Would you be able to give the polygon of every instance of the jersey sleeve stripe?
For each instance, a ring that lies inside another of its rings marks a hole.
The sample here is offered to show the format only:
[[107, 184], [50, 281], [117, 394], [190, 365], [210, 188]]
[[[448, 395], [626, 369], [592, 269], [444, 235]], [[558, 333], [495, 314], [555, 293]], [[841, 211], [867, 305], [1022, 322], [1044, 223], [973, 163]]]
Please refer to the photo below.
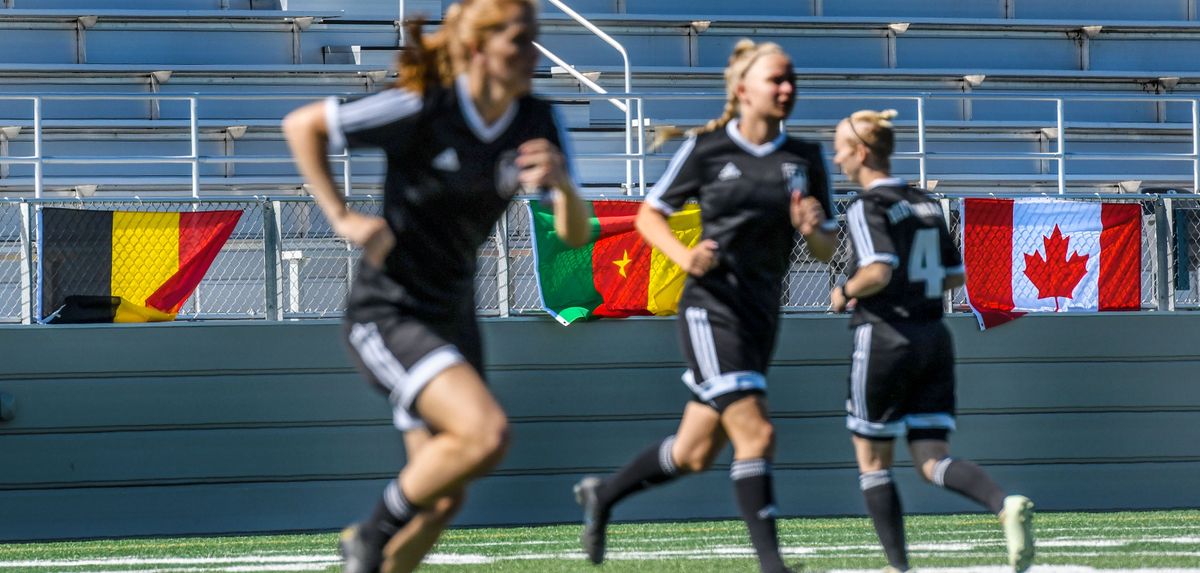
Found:
[[340, 114], [340, 103], [336, 97], [330, 97], [325, 99], [325, 118], [328, 137], [328, 141], [327, 148], [330, 153], [342, 153], [347, 146], [347, 142], [342, 128]]
[[674, 181], [683, 165], [694, 149], [696, 141], [694, 136], [687, 139], [673, 157], [666, 170], [648, 194], [645, 200], [659, 211], [669, 215], [675, 212], [675, 209], [663, 202], [661, 197]]
[[384, 125], [417, 114], [423, 108], [423, 100], [416, 94], [407, 90], [390, 89], [367, 97], [344, 104], [340, 108], [340, 123], [344, 133], [364, 130]]
[[832, 232], [839, 230], [840, 226], [836, 219], [827, 219], [819, 226], [823, 230]]
[[893, 253], [880, 253], [876, 252], [867, 222], [864, 213], [864, 202], [860, 200], [853, 203], [847, 212], [847, 220], [857, 256], [859, 268], [875, 262], [887, 262], [894, 267], [899, 264], [899, 258]]

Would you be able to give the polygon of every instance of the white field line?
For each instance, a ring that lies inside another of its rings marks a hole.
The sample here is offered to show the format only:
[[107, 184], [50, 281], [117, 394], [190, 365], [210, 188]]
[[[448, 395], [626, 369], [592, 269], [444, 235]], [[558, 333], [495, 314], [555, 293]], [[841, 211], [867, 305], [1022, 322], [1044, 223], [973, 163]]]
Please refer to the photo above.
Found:
[[[466, 548], [477, 547], [555, 546], [572, 547], [579, 542], [575, 539], [556, 540], [490, 541], [469, 542], [465, 541], [443, 540], [442, 547]], [[998, 525], [995, 529], [977, 530], [955, 530], [955, 543], [1003, 544], [1002, 531]], [[615, 535], [610, 534], [609, 540], [613, 543], [635, 542], [639, 544], [667, 544], [693, 542], [699, 540], [697, 536], [644, 537], [623, 533]], [[1200, 527], [1192, 526], [1149, 526], [1145, 527], [1119, 528], [1117, 532], [1128, 534], [1144, 531], [1161, 530], [1186, 530], [1193, 533]], [[739, 542], [745, 538], [745, 534], [740, 532], [722, 534], [706, 533], [702, 541], [706, 543], [722, 540], [733, 542]], [[792, 539], [802, 539], [812, 543], [814, 536], [811, 532], [780, 532], [779, 537], [782, 543]], [[1078, 528], [1049, 528], [1035, 527], [1035, 534], [1042, 536], [1058, 532], [1079, 532]], [[1117, 537], [1121, 541], [1141, 542], [1147, 539], [1139, 537]], [[1067, 540], [1076, 539], [1084, 540], [1094, 538], [1090, 537], [1068, 537], [1054, 538]], [[1089, 529], [1086, 533], [1094, 535], [1106, 529]], [[1182, 537], [1174, 539], [1195, 539], [1200, 543], [1200, 537]], [[981, 534], [987, 537], [969, 537], [964, 534]], [[1152, 541], [1174, 542], [1165, 539]], [[1115, 539], [1107, 535], [1103, 539]], [[1186, 543], [1191, 541], [1176, 541], [1180, 543]]]
[[[197, 571], [215, 571], [231, 573], [267, 571], [310, 571], [321, 570], [338, 563], [339, 559], [332, 555], [297, 555], [273, 554], [256, 556], [175, 558], [167, 557], [125, 557], [70, 560], [62, 559], [0, 561], [0, 569], [15, 568], [61, 569], [65, 568], [102, 567], [102, 573], [168, 571], [177, 573]], [[747, 545], [713, 546], [664, 550], [639, 550], [609, 551], [609, 559], [623, 561], [676, 559], [716, 559], [734, 557], [751, 558], [754, 553]], [[428, 565], [488, 564], [499, 561], [582, 560], [584, 555], [578, 551], [554, 551], [490, 556], [472, 553], [434, 553], [425, 560]], [[1182, 545], [1200, 545], [1200, 536], [1180, 536], [1176, 537], [1145, 537], [1116, 540], [1097, 538], [1053, 538], [1040, 541], [1039, 548], [1101, 548], [1150, 543]], [[946, 542], [912, 544], [910, 548], [916, 556], [952, 553], [957, 557], [986, 557], [999, 554], [993, 548], [1001, 544], [997, 542], [974, 543]], [[873, 557], [878, 551], [878, 546], [873, 544], [827, 546], [784, 546], [781, 551], [787, 556]], [[1138, 551], [1121, 553], [1126, 556], [1173, 556], [1200, 557], [1200, 551]], [[1089, 573], [1093, 569], [1081, 567], [1038, 566], [1038, 571], [1045, 573]], [[946, 573], [993, 573], [1005, 568], [978, 567], [974, 568], [947, 568]], [[1042, 551], [1043, 555], [1072, 556], [1102, 556], [1106, 553], [1086, 552]], [[939, 573], [938, 568], [922, 568], [925, 573]], [[1160, 573], [1170, 573], [1165, 569], [1143, 569]], [[1200, 572], [1200, 568], [1179, 571]], [[510, 545], [532, 545], [518, 542]], [[686, 542], [696, 538], [680, 538]], [[1103, 573], [1118, 573], [1106, 569]]]

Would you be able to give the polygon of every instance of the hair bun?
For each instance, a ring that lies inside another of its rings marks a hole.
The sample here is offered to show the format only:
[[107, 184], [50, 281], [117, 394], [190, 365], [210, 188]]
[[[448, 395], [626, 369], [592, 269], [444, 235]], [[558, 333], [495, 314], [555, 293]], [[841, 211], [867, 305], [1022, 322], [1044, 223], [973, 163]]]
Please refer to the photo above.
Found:
[[731, 63], [735, 61], [745, 53], [752, 51], [756, 48], [756, 43], [752, 40], [747, 38], [743, 38], [736, 43], [730, 58]]

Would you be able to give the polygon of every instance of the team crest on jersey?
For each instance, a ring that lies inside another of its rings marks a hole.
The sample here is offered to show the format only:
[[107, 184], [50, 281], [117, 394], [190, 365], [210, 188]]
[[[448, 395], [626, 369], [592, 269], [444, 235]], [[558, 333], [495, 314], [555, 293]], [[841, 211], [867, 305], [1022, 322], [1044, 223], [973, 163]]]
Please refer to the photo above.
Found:
[[519, 180], [520, 169], [516, 163], [517, 155], [517, 150], [507, 150], [501, 154], [497, 162], [495, 179], [496, 189], [497, 193], [503, 198], [510, 198], [519, 193], [521, 189], [521, 184]]
[[789, 195], [796, 192], [803, 194], [808, 194], [808, 182], [806, 170], [801, 169], [796, 163], [784, 162], [781, 166]]

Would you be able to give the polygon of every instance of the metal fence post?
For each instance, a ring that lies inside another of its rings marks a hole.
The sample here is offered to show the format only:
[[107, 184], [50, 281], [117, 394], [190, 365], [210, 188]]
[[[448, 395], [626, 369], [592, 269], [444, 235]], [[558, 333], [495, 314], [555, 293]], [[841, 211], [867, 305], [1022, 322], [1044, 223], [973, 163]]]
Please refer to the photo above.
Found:
[[1170, 199], [1166, 199], [1160, 196], [1154, 202], [1154, 213], [1156, 244], [1155, 270], [1156, 286], [1156, 308], [1160, 311], [1174, 311], [1174, 283], [1173, 276], [1174, 266], [1172, 261], [1171, 242], [1173, 225], [1170, 208]]
[[496, 223], [497, 271], [497, 298], [499, 317], [510, 317], [510, 289], [511, 283], [509, 274], [508, 247], [508, 210]]
[[279, 202], [265, 199], [261, 203], [263, 214], [264, 268], [264, 290], [265, 314], [267, 320], [281, 320], [283, 308], [281, 301], [283, 294], [279, 281], [282, 270], [282, 260], [280, 250], [281, 241], [280, 236]]
[[[950, 212], [951, 207], [951, 203], [950, 199], [943, 196], [939, 200], [940, 205], [943, 213], [944, 222], [948, 232], [952, 229], [951, 223], [952, 223]], [[944, 312], [949, 313], [953, 312], [953, 290], [943, 290], [943, 300]]]
[[34, 212], [34, 206], [24, 200], [19, 204], [21, 221], [20, 238], [20, 273], [21, 303], [20, 316], [22, 324], [31, 324], [35, 321], [33, 316], [38, 303], [35, 299], [37, 292], [35, 282], [36, 278], [33, 246]]

